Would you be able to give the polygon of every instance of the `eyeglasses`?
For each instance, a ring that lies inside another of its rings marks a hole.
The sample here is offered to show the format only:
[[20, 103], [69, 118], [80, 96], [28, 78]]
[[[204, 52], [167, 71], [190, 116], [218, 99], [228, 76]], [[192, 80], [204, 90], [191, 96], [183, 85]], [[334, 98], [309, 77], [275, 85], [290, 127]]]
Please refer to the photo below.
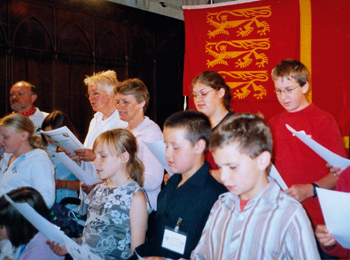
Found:
[[297, 88], [301, 86], [298, 86], [292, 89], [280, 90], [282, 89], [275, 89], [275, 91], [277, 95], [281, 95], [283, 93], [287, 95], [289, 95]]
[[194, 92], [192, 92], [194, 93], [189, 96], [194, 99], [200, 98], [203, 98], [209, 93], [215, 90], [213, 88], [212, 90], [205, 92], [200, 93], [198, 94]]
[[100, 95], [100, 92], [96, 92], [92, 91], [93, 92], [88, 92], [85, 94], [87, 98], [90, 98], [90, 96], [94, 97]]

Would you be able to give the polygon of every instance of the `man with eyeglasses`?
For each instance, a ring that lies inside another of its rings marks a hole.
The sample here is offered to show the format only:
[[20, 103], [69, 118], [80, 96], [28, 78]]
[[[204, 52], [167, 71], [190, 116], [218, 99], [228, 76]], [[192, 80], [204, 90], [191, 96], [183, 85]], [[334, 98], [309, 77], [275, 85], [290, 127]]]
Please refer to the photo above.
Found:
[[[296, 199], [303, 205], [309, 216], [314, 229], [318, 225], [324, 223], [322, 212], [317, 198], [316, 187], [332, 189], [336, 186], [337, 180], [337, 176], [333, 175], [325, 166], [326, 162], [297, 138], [293, 137], [289, 130], [286, 127], [286, 123], [297, 131], [304, 130], [314, 140], [340, 156], [346, 157], [345, 151], [342, 140], [342, 136], [338, 125], [333, 116], [326, 112], [309, 103], [306, 96], [309, 89], [309, 74], [307, 68], [300, 62], [296, 60], [288, 59], [282, 61], [274, 67], [271, 74], [275, 87], [275, 91], [279, 102], [286, 110], [270, 120], [270, 124], [273, 138], [274, 150], [274, 164], [289, 188], [285, 192]], [[330, 257], [320, 251], [321, 258], [326, 258]]]
[[48, 114], [48, 113], [39, 110], [36, 106], [35, 108], [34, 103], [37, 99], [37, 95], [35, 86], [28, 82], [24, 81], [19, 81], [14, 84], [11, 88], [10, 93], [10, 106], [14, 113], [20, 113], [24, 115], [29, 117], [34, 124], [35, 125], [36, 133], [39, 135], [40, 128], [43, 121]]

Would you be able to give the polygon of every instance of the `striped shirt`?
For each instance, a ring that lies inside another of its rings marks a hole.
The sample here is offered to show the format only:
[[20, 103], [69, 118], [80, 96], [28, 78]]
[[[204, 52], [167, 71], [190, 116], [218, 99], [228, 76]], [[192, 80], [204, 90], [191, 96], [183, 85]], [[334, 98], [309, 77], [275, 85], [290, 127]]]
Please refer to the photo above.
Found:
[[270, 182], [257, 196], [250, 200], [242, 212], [240, 209], [240, 198], [228, 192], [220, 196], [219, 200], [215, 204], [212, 209], [199, 243], [191, 255], [191, 259], [213, 259], [217, 260], [246, 259], [320, 259], [317, 249], [313, 233], [310, 222], [301, 204], [288, 195], [281, 191], [279, 187], [274, 180], [270, 180]]

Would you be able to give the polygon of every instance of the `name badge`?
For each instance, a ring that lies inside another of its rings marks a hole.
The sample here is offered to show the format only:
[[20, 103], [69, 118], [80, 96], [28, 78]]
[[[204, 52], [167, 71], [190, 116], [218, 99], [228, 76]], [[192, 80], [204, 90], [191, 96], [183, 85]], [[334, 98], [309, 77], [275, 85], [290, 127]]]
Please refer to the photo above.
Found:
[[184, 254], [185, 247], [186, 243], [187, 235], [183, 233], [177, 232], [174, 231], [167, 227], [166, 226], [164, 233], [162, 244], [162, 247], [172, 251], [180, 254]]

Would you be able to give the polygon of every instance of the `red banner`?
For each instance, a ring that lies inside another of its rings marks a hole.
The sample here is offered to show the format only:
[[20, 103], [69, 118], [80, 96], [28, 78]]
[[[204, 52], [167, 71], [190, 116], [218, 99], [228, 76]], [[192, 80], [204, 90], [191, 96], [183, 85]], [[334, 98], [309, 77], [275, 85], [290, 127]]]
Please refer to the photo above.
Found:
[[[206, 70], [214, 70], [221, 74], [231, 89], [233, 100], [232, 105], [236, 110], [243, 106], [243, 111], [268, 112], [259, 110], [255, 111], [254, 106], [264, 107], [268, 110], [277, 105], [273, 83], [270, 77], [271, 69], [281, 60], [287, 58], [299, 58], [300, 49], [299, 0], [288, 0], [286, 1], [261, 1], [237, 4], [233, 2], [219, 5], [210, 5], [195, 7], [184, 7], [186, 39], [186, 47], [184, 77], [184, 95], [190, 95], [188, 87], [195, 76]], [[252, 107], [247, 111], [245, 105]], [[264, 102], [273, 103], [263, 105]]]

